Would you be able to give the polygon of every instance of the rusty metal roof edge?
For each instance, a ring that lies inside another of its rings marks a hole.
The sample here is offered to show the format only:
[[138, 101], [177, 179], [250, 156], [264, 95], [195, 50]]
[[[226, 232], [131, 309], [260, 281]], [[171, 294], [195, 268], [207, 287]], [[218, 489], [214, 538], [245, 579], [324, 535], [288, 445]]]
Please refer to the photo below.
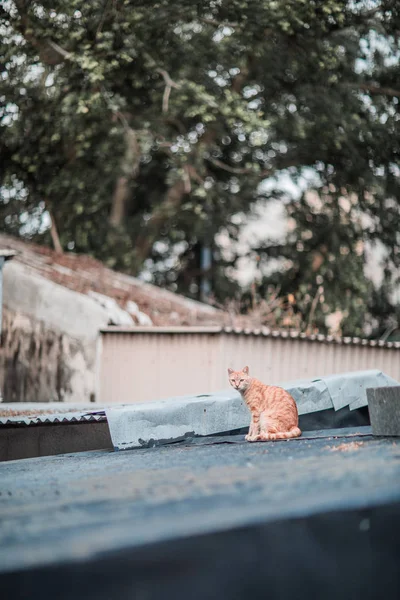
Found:
[[61, 423], [78, 423], [106, 421], [105, 411], [93, 411], [93, 413], [76, 411], [78, 412], [63, 413], [61, 412], [56, 414], [48, 413], [33, 415], [23, 415], [23, 414], [12, 416], [0, 416], [0, 426], [22, 425], [26, 426], [33, 425], [60, 424]]
[[105, 334], [121, 333], [124, 334], [141, 334], [145, 333], [152, 334], [173, 334], [177, 333], [182, 334], [189, 334], [198, 333], [211, 334], [222, 333], [224, 329], [220, 326], [165, 326], [137, 326], [131, 327], [109, 326], [100, 330], [100, 333]]
[[126, 327], [110, 326], [99, 330], [103, 334], [212, 334], [221, 334], [268, 337], [291, 340], [298, 340], [323, 343], [359, 346], [366, 346], [378, 348], [393, 349], [400, 349], [400, 341], [389, 342], [380, 340], [370, 340], [365, 338], [345, 336], [343, 337], [320, 334], [309, 334], [292, 330], [287, 330], [271, 329], [267, 327], [261, 327], [252, 329], [244, 327], [200, 326], [185, 326], [181, 327], [177, 326], [147, 327]]

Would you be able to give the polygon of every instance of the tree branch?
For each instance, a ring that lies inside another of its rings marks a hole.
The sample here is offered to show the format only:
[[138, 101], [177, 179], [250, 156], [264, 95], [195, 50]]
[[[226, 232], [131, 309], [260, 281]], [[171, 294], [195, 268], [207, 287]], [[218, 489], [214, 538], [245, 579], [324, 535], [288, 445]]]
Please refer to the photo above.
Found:
[[166, 85], [167, 85], [170, 87], [178, 88], [181, 86], [178, 84], [171, 78], [166, 70], [159, 68], [157, 68], [156, 71], [162, 75], [164, 79]]
[[24, 39], [38, 51], [41, 61], [45, 64], [53, 66], [59, 64], [69, 57], [69, 53], [54, 42], [47, 40], [37, 38], [33, 33], [35, 29], [28, 15], [28, 5], [29, 3], [24, 0], [15, 0], [14, 4], [18, 11], [19, 19], [15, 26]]
[[202, 17], [200, 20], [201, 22], [217, 27], [217, 28], [222, 27], [227, 27], [235, 29], [239, 24], [235, 22], [221, 22], [211, 18]]
[[372, 17], [376, 14], [381, 11], [383, 7], [379, 3], [379, 5], [371, 9], [359, 13], [359, 16], [363, 18], [364, 19], [368, 19]]
[[252, 174], [256, 175], [261, 178], [271, 176], [275, 171], [275, 169], [267, 169], [262, 171], [258, 173], [251, 168], [232, 167], [223, 162], [218, 159], [208, 158], [207, 160], [219, 168], [233, 174], [238, 175]]
[[179, 89], [179, 84], [172, 80], [167, 71], [157, 67], [156, 71], [161, 74], [164, 80], [165, 84], [165, 88], [163, 96], [162, 111], [164, 114], [168, 112], [168, 106], [170, 93], [172, 88]]
[[185, 165], [183, 177], [171, 185], [161, 203], [155, 207], [149, 219], [143, 227], [136, 240], [135, 245], [135, 256], [137, 269], [141, 266], [150, 253], [154, 243], [160, 234], [160, 232], [165, 225], [178, 211], [185, 197], [191, 191], [188, 188], [188, 179], [192, 178], [196, 180], [201, 179], [194, 167], [191, 165]]
[[354, 86], [361, 90], [368, 92], [373, 95], [383, 95], [391, 97], [400, 97], [400, 91], [393, 88], [387, 87], [382, 87], [378, 85], [365, 83], [363, 84], [355, 84]]
[[96, 38], [102, 30], [105, 20], [108, 9], [109, 4], [110, 0], [106, 0], [105, 2], [103, 11], [97, 28], [96, 33]]
[[50, 228], [50, 233], [55, 251], [60, 254], [62, 254], [63, 250], [58, 232], [56, 224], [54, 217], [52, 213], [49, 209], [50, 208], [46, 207], [48, 211], [50, 218], [51, 225]]
[[65, 59], [69, 59], [72, 55], [73, 54], [65, 50], [60, 46], [58, 44], [51, 40], [47, 40], [47, 44], [61, 56]]
[[144, 261], [149, 255], [154, 243], [159, 235], [160, 231], [165, 223], [178, 211], [183, 199], [185, 196], [185, 187], [183, 179], [178, 179], [169, 189], [163, 201], [159, 205], [155, 207], [149, 219], [136, 239], [135, 244], [135, 257], [138, 269], [142, 265]]
[[224, 163], [218, 159], [210, 158], [208, 158], [209, 162], [221, 169], [226, 171], [230, 173], [239, 175], [248, 174], [252, 170], [247, 168], [233, 167]]
[[323, 286], [319, 286], [317, 290], [316, 294], [312, 302], [312, 303], [307, 324], [306, 328], [306, 332], [311, 333], [312, 331], [312, 324], [316, 308], [321, 296], [322, 295], [324, 290]]
[[136, 135], [134, 131], [130, 126], [128, 122], [123, 113], [113, 107], [111, 100], [109, 96], [109, 93], [103, 85], [100, 89], [103, 97], [107, 106], [111, 112], [115, 115], [122, 125], [126, 133], [132, 132]]
[[184, 168], [183, 178], [184, 186], [184, 191], [187, 195], [188, 194], [191, 192], [191, 186], [190, 171], [188, 165], [185, 165]]

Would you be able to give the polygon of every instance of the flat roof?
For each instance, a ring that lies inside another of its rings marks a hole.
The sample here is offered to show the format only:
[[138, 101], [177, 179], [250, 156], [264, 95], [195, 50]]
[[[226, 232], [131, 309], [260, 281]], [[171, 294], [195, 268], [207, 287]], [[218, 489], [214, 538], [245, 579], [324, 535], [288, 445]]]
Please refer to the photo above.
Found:
[[0, 463], [1, 494], [0, 499], [0, 574], [91, 559], [99, 554], [110, 553], [247, 525], [318, 514], [328, 511], [372, 506], [400, 500], [400, 439], [376, 439], [368, 426], [355, 429], [326, 430], [306, 433], [299, 439], [270, 443], [246, 443], [243, 436], [194, 438], [166, 446], [117, 452], [99, 451], [53, 456]]

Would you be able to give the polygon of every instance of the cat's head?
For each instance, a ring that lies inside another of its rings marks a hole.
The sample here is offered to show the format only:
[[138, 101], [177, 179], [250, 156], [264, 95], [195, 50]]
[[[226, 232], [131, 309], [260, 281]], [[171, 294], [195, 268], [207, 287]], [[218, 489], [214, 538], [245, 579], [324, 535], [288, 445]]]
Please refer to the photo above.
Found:
[[246, 365], [241, 371], [235, 371], [229, 367], [228, 369], [229, 381], [233, 388], [240, 392], [244, 392], [249, 386], [251, 382], [251, 378], [249, 375], [249, 369]]

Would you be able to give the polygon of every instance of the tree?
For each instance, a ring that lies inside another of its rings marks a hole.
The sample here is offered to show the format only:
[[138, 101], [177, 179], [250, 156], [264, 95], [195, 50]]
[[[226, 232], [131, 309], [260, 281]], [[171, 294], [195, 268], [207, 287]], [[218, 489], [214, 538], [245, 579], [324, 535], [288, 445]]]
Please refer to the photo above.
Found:
[[[400, 10], [395, 1], [372, 2], [280, 0], [193, 3], [189, 0], [146, 2], [93, 1], [87, 6], [75, 0], [68, 3], [13, 0], [1, 7], [1, 99], [2, 105], [0, 155], [2, 163], [1, 212], [8, 231], [52, 243], [59, 249], [89, 252], [112, 266], [135, 274], [150, 273], [155, 281], [192, 296], [198, 294], [201, 249], [211, 247], [214, 252], [214, 293], [220, 302], [233, 291], [234, 281], [227, 282], [224, 261], [215, 239], [222, 228], [235, 240], [238, 229], [231, 217], [272, 195], [264, 192], [260, 182], [287, 173], [296, 180], [307, 166], [318, 172], [320, 196], [326, 198], [325, 187], [336, 190], [320, 217], [307, 221], [308, 203], [294, 204], [297, 229], [284, 248], [255, 248], [262, 258], [279, 251], [295, 265], [281, 275], [285, 290], [298, 296], [302, 282], [314, 288], [322, 277], [326, 297], [337, 291], [338, 300], [350, 290], [352, 316], [359, 310], [354, 303], [359, 296], [365, 305], [368, 286], [360, 270], [365, 255], [352, 252], [358, 240], [381, 239], [387, 246], [392, 269], [399, 266], [397, 222], [399, 214], [399, 162], [397, 65], [391, 60], [399, 51]], [[329, 252], [337, 258], [333, 278], [321, 263], [309, 282], [309, 259], [297, 249], [304, 230], [312, 232], [306, 246], [320, 252], [325, 235], [330, 235]], [[357, 211], [368, 216], [368, 227], [362, 228], [350, 218], [335, 217], [340, 231], [329, 225], [330, 214], [342, 213], [339, 196], [355, 198]], [[351, 239], [348, 254], [342, 255], [343, 237]], [[42, 231], [45, 218], [51, 219], [52, 228]], [[358, 331], [360, 325], [349, 318], [349, 327]]]

